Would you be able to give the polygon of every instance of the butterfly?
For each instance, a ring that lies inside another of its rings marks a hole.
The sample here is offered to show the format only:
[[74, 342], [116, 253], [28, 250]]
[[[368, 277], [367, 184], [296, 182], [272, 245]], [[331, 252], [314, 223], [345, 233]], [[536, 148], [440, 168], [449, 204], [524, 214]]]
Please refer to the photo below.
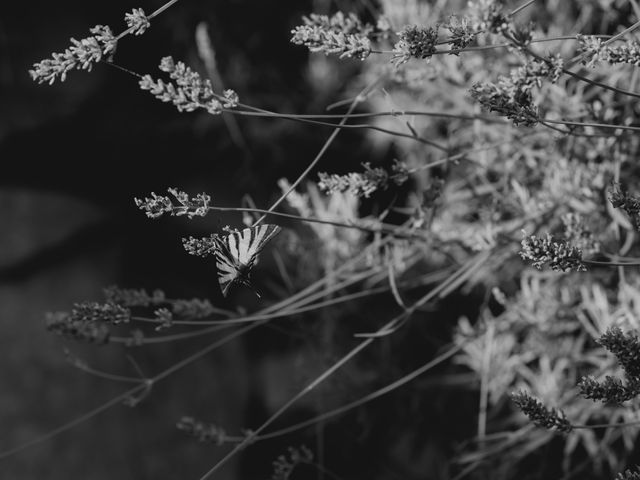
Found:
[[231, 285], [240, 284], [253, 288], [250, 282], [250, 274], [257, 261], [259, 254], [269, 240], [281, 231], [281, 226], [266, 224], [243, 229], [242, 231], [232, 233], [227, 236], [215, 236], [215, 255], [218, 274], [218, 279], [223, 295], [226, 297]]

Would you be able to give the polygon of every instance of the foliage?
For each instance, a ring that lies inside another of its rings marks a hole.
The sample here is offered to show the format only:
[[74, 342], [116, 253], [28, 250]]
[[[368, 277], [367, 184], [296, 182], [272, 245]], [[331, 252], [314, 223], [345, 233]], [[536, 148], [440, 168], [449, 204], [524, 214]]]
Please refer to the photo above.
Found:
[[[640, 275], [635, 274], [640, 184], [636, 162], [640, 125], [637, 112], [639, 48], [632, 36], [640, 21], [637, 2], [631, 17], [620, 13], [626, 2], [600, 1], [553, 3], [533, 0], [516, 4], [494, 0], [435, 2], [381, 0], [374, 12], [311, 13], [292, 32], [291, 43], [308, 48], [310, 69], [332, 54], [346, 62], [360, 60], [338, 102], [327, 115], [300, 115], [271, 112], [241, 103], [234, 90], [226, 90], [185, 63], [166, 56], [159, 63], [169, 82], [132, 72], [141, 88], [182, 112], [278, 118], [333, 127], [333, 133], [296, 181], [281, 180], [276, 200], [266, 209], [217, 207], [214, 192], [191, 195], [175, 188], [134, 202], [151, 220], [169, 216], [201, 217], [228, 210], [243, 214], [245, 226], [282, 220], [290, 223], [260, 256], [277, 258], [264, 307], [254, 312], [228, 310], [207, 299], [169, 299], [161, 292], [109, 288], [104, 303], [84, 302], [47, 317], [47, 329], [64, 337], [98, 344], [119, 343], [129, 347], [187, 339], [229, 328], [232, 332], [154, 377], [140, 379], [129, 395], [138, 394], [215, 347], [283, 317], [306, 314], [305, 341], [326, 352], [319, 371], [259, 426], [232, 436], [221, 426], [184, 416], [177, 428], [202, 441], [235, 445], [203, 478], [208, 478], [250, 443], [272, 439], [367, 403], [379, 395], [365, 394], [386, 379], [411, 377], [412, 361], [426, 351], [431, 358], [444, 346], [457, 353], [435, 382], [437, 399], [455, 398], [445, 417], [450, 419], [463, 404], [476, 406], [468, 418], [463, 415], [447, 448], [434, 454], [429, 438], [417, 431], [416, 424], [446, 404], [423, 393], [395, 392], [398, 406], [386, 444], [409, 442], [406, 450], [436, 456], [446, 467], [441, 477], [522, 478], [529, 461], [540, 459], [542, 445], [561, 446], [562, 457], [547, 458], [549, 474], [573, 475], [581, 470], [611, 477], [627, 467], [637, 436], [635, 427], [640, 386], [636, 330], [640, 330]], [[116, 37], [108, 27], [94, 26], [91, 36], [73, 43], [65, 52], [35, 64], [30, 76], [39, 83], [63, 82], [71, 69], [90, 70], [97, 63], [117, 64], [114, 47], [123, 35], [144, 33], [171, 3], [148, 16], [139, 8], [125, 16], [128, 29]], [[315, 171], [324, 154], [340, 131], [359, 130], [370, 146], [371, 158], [357, 171]], [[333, 409], [311, 402], [312, 419], [269, 431], [295, 404], [326, 386], [332, 389]], [[434, 310], [444, 317], [444, 302], [455, 295], [470, 303], [475, 294], [481, 298], [469, 314], [458, 310], [449, 325], [425, 327]], [[307, 447], [277, 459], [273, 478], [295, 478], [294, 466], [314, 460]], [[186, 253], [205, 259], [221, 247], [215, 232], [208, 237], [182, 239]], [[583, 21], [581, 33], [566, 31], [573, 9], [589, 14], [608, 11], [600, 26]], [[349, 389], [339, 390], [333, 380], [339, 370], [349, 370], [355, 379]], [[398, 411], [423, 400], [431, 411], [411, 410], [405, 419]], [[464, 372], [473, 376], [460, 392], [450, 388]], [[370, 345], [394, 349], [398, 357], [385, 356]], [[381, 298], [381, 308], [362, 299]], [[400, 387], [391, 380], [387, 389], [384, 395]], [[236, 257], [249, 247], [238, 242]], [[629, 469], [618, 478], [636, 478]], [[515, 405], [539, 428], [535, 430]], [[400, 455], [388, 446], [385, 455]]]

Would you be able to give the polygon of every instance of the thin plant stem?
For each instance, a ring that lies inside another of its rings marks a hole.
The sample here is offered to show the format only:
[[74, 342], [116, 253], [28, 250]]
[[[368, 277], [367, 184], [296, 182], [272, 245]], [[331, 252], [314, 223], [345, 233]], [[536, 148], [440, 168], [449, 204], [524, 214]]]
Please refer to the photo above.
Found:
[[464, 159], [468, 155], [474, 153], [478, 153], [494, 149], [495, 148], [513, 143], [514, 140], [519, 140], [533, 134], [534, 133], [527, 133], [516, 139], [503, 141], [472, 149], [439, 159], [422, 166], [413, 168], [408, 170], [408, 173], [415, 173], [419, 171], [429, 169], [446, 163], [453, 162], [460, 159]]
[[[278, 312], [266, 314], [259, 314], [224, 320], [199, 321], [197, 320], [178, 320], [171, 322], [176, 325], [200, 325], [223, 324], [235, 325], [252, 322], [265, 319], [273, 319], [296, 315], [307, 312], [357, 299], [390, 291], [389, 285], [383, 285], [325, 300], [305, 306], [292, 308], [284, 312]], [[448, 268], [441, 271], [424, 275], [417, 279], [406, 280], [398, 283], [405, 289], [417, 288], [427, 285], [448, 274], [450, 269]], [[143, 318], [141, 317], [136, 317], [131, 320], [153, 323], [161, 323], [161, 320]], [[326, 292], [320, 292], [316, 295], [326, 296]], [[347, 284], [342, 284], [340, 288], [345, 288]], [[375, 275], [369, 277], [369, 279], [374, 279]]]
[[[244, 440], [237, 445], [199, 479], [204, 480], [208, 479], [240, 451], [253, 441], [259, 434], [276, 420], [295, 403], [315, 388], [372, 343], [379, 337], [371, 336], [362, 341], [309, 384], [286, 402], [281, 407], [256, 429], [251, 431]], [[405, 318], [437, 295], [448, 286], [449, 279], [447, 279], [416, 302], [404, 312], [394, 318], [378, 329], [378, 332], [384, 332], [394, 328], [395, 325], [402, 322]], [[477, 262], [479, 255], [474, 258], [461, 267], [460, 271], [464, 272], [469, 266]]]
[[[494, 117], [495, 116], [467, 114], [456, 114], [444, 112], [415, 111], [409, 110], [385, 111], [361, 113], [341, 114], [289, 114], [272, 112], [242, 104], [238, 105], [248, 109], [246, 110], [230, 109], [224, 110], [228, 113], [246, 116], [265, 117], [282, 118], [287, 119], [291, 118], [304, 119], [338, 119], [346, 117], [349, 119], [362, 118], [371, 118], [387, 116], [424, 116], [465, 120], [482, 120], [493, 123], [509, 123], [505, 120]], [[337, 122], [326, 125], [337, 126]], [[354, 125], [345, 125], [345, 129]]]
[[404, 231], [395, 225], [380, 224], [380, 228], [372, 227], [368, 227], [364, 225], [359, 225], [355, 223], [348, 223], [336, 221], [296, 215], [255, 208], [221, 207], [210, 206], [208, 210], [215, 211], [224, 211], [245, 212], [260, 213], [311, 223], [325, 224], [345, 228], [355, 229], [369, 233], [384, 233], [397, 238], [410, 238], [418, 240], [424, 240], [425, 236], [409, 231]]
[[[209, 310], [213, 312], [213, 314], [226, 315], [224, 316], [230, 317], [235, 315], [238, 313], [235, 311], [229, 310], [218, 307], [212, 306], [214, 305], [211, 305], [207, 306], [207, 310]], [[166, 303], [173, 304], [179, 301], [178, 299], [164, 298], [166, 299], [163, 299], [162, 303]]]
[[145, 389], [146, 385], [138, 385], [115, 397], [92, 410], [76, 418], [71, 421], [44, 434], [19, 445], [0, 452], [0, 460], [6, 458], [24, 450], [42, 443], [77, 426], [95, 416], [107, 410], [113, 406], [122, 402], [133, 395]]
[[539, 122], [544, 126], [552, 130], [565, 134], [571, 134], [571, 131], [562, 129], [549, 124], [546, 120], [538, 119]]
[[[521, 441], [521, 439], [530, 434], [535, 427], [533, 424], [528, 424], [516, 431], [511, 433], [504, 441], [491, 448], [484, 449], [484, 450], [473, 455], [469, 455], [468, 460], [459, 463], [474, 463], [496, 455], [504, 455], [506, 450]], [[553, 434], [551, 432], [547, 432], [549, 436]], [[455, 478], [462, 478], [460, 475]]]
[[[513, 45], [510, 43], [503, 43], [501, 44], [491, 44], [487, 45], [466, 47], [462, 49], [458, 49], [438, 50], [430, 54], [433, 55], [444, 55], [451, 54], [456, 55], [463, 53], [478, 51], [484, 51], [502, 48], [507, 48]], [[567, 35], [565, 36], [549, 37], [547, 38], [533, 39], [528, 43], [543, 43], [556, 41], [573, 40], [577, 40], [576, 35]], [[372, 53], [385, 54], [390, 55], [396, 53], [392, 50], [390, 51], [372, 51]], [[445, 39], [436, 43], [439, 45], [448, 44], [452, 40], [448, 39]], [[594, 37], [611, 39], [611, 35], [594, 35]]]
[[412, 372], [389, 384], [359, 399], [299, 423], [268, 433], [258, 436], [253, 440], [258, 441], [272, 439], [294, 432], [315, 424], [320, 421], [324, 421], [370, 402], [395, 390], [412, 381], [446, 360], [450, 358], [463, 348], [464, 344], [460, 344], [452, 347]]
[[[340, 131], [340, 128], [336, 128], [332, 133], [314, 159], [291, 185], [288, 190], [281, 195], [269, 208], [267, 213], [263, 214], [252, 226], [256, 226], [264, 220], [268, 214], [275, 210], [286, 198], [307, 176], [320, 160]], [[347, 113], [352, 113], [355, 108], [368, 91], [373, 88], [380, 79], [376, 79], [371, 84], [364, 88], [361, 92], [352, 102]], [[342, 126], [347, 120], [347, 118], [343, 118], [339, 125]]]
[[[636, 98], [640, 98], [640, 94], [638, 93], [625, 90], [606, 84], [590, 79], [574, 72], [563, 66], [562, 72], [586, 83], [608, 90], [624, 95], [629, 96]], [[544, 56], [539, 55], [528, 48], [524, 48], [527, 53], [540, 61], [546, 62], [547, 61]], [[508, 39], [512, 41], [516, 44], [515, 40], [511, 37], [509, 35], [505, 35]]]
[[[210, 327], [197, 330], [174, 334], [149, 337], [141, 339], [140, 345], [146, 345], [171, 342], [190, 339], [205, 335], [211, 334], [229, 327], [234, 326], [230, 324], [217, 324]], [[110, 343], [120, 343], [122, 344], [136, 346], [132, 339], [127, 337], [110, 337]]]
[[582, 263], [596, 265], [615, 266], [619, 266], [623, 267], [628, 266], [640, 266], [640, 261], [633, 262], [633, 261], [626, 262], [608, 261], [585, 260], [583, 258]]
[[[147, 16], [147, 19], [150, 20], [157, 16], [172, 6], [180, 0], [171, 0], [166, 3]], [[134, 26], [125, 30], [118, 35], [115, 40], [117, 41], [134, 31], [137, 28]]]
[[489, 388], [489, 384], [491, 372], [491, 361], [494, 344], [495, 324], [492, 322], [488, 324], [483, 347], [480, 384], [478, 417], [477, 426], [477, 437], [482, 442], [486, 434]]
[[461, 269], [450, 277], [447, 281], [447, 285], [438, 292], [438, 298], [444, 298], [459, 287], [463, 283], [485, 263], [489, 258], [492, 252], [488, 251], [484, 251], [479, 253], [473, 258], [467, 262], [466, 267]]
[[64, 424], [50, 431], [45, 434], [12, 448], [0, 452], [0, 460], [24, 450], [44, 442], [79, 425], [84, 422], [129, 398], [147, 389], [152, 385], [178, 371], [228, 342], [249, 331], [261, 325], [259, 322], [244, 327], [209, 345], [173, 365], [154, 377], [147, 379], [140, 385], [134, 387], [111, 399], [99, 406]]
[[[303, 299], [293, 306], [291, 306], [287, 309], [268, 315], [261, 315], [249, 316], [238, 319], [231, 319], [207, 322], [212, 326], [193, 331], [170, 335], [159, 336], [143, 339], [142, 344], [164, 343], [188, 339], [212, 333], [242, 323], [258, 322], [291, 315], [299, 313], [296, 309], [297, 305], [303, 305], [314, 300], [314, 295]], [[363, 274], [353, 277], [342, 283], [332, 284], [328, 291], [320, 291], [317, 295], [325, 296], [330, 293], [346, 286], [350, 283], [354, 283], [365, 279], [372, 274], [368, 272]], [[120, 337], [115, 337], [110, 340], [115, 343], [129, 343], [131, 339]]]
[[[609, 38], [607, 41], [603, 42], [603, 45], [606, 46], [616, 41], [631, 32], [640, 27], [640, 20], [632, 25], [621, 32]], [[566, 67], [570, 68], [578, 62], [583, 58], [584, 54], [581, 54], [574, 57], [567, 62]]]
[[[314, 389], [333, 374], [374, 341], [374, 337], [364, 340], [335, 363], [309, 384], [302, 390], [292, 397], [262, 424], [255, 430], [251, 431], [243, 441], [238, 444], [206, 473], [199, 480], [204, 480], [208, 479], [234, 456], [270, 425], [294, 404], [312, 390]], [[395, 322], [398, 317], [396, 317], [382, 328], [390, 328]]]
[[[399, 137], [408, 138], [433, 147], [443, 151], [448, 151], [448, 148], [436, 142], [422, 138], [414, 133], [410, 134], [384, 128], [369, 124], [359, 124], [347, 125], [343, 122], [350, 118], [353, 118], [353, 114], [349, 113], [344, 116], [336, 116], [343, 119], [338, 123], [325, 122], [309, 119], [310, 116], [288, 115], [277, 114], [258, 109], [263, 114], [260, 116], [273, 116], [302, 123], [332, 127], [336, 129], [366, 129], [380, 132]], [[235, 109], [226, 109], [225, 112], [232, 113], [238, 113]], [[249, 112], [244, 111], [243, 114], [249, 114]], [[249, 106], [243, 105], [245, 109]], [[249, 107], [250, 111], [255, 109]]]
[[[507, 123], [507, 121], [488, 115], [460, 114], [443, 112], [431, 112], [420, 110], [393, 110], [378, 112], [374, 112], [342, 114], [310, 114], [282, 113], [272, 112], [242, 104], [237, 104], [247, 110], [230, 109], [224, 110], [228, 113], [253, 117], [293, 118], [306, 119], [338, 119], [346, 117], [349, 119], [358, 118], [392, 117], [411, 116], [422, 116], [429, 117], [448, 118], [462, 120], [483, 120], [494, 123]], [[331, 126], [337, 126], [337, 123], [332, 123]], [[352, 125], [345, 125], [346, 128]]]
[[636, 98], [640, 98], [640, 93], [629, 91], [596, 81], [595, 81], [564, 68], [563, 67], [562, 71], [567, 74], [577, 79], [595, 86], [618, 93], [622, 95], [630, 96]]
[[597, 429], [620, 428], [625, 428], [640, 425], [640, 420], [637, 421], [616, 423], [594, 424], [592, 425], [573, 424], [571, 425], [572, 429]]
[[597, 128], [612, 129], [617, 129], [631, 131], [640, 131], [640, 127], [636, 126], [616, 125], [611, 124], [589, 123], [566, 121], [559, 121], [547, 119], [545, 117], [544, 122], [548, 123], [564, 125], [572, 126], [587, 127]]
[[[268, 322], [268, 318], [248, 325], [239, 329], [199, 350], [151, 378], [144, 379], [142, 383], [118, 395], [92, 410], [38, 437], [19, 445], [0, 452], [0, 460], [49, 440], [75, 427], [115, 405], [147, 389], [152, 385], [166, 378], [228, 342]], [[368, 253], [370, 246], [334, 271], [310, 285], [301, 291], [282, 301], [265, 308], [264, 313], [286, 307], [292, 299], [296, 300], [329, 281], [342, 270], [349, 268]]]
[[328, 273], [323, 277], [300, 291], [262, 310], [262, 313], [269, 313], [281, 310], [291, 305], [315, 291], [326, 287], [326, 285], [333, 285], [335, 282], [335, 278], [343, 272], [348, 270], [370, 254], [370, 250], [376, 248], [380, 248], [392, 240], [388, 237], [376, 243], [372, 243], [365, 248], [358, 254], [344, 263], [334, 270]]
[[521, 11], [534, 3], [537, 0], [529, 0], [527, 2], [511, 11], [508, 15], [508, 17], [514, 16]]
[[131, 377], [108, 373], [80, 363], [71, 361], [70, 363], [75, 367], [84, 372], [97, 377], [119, 382], [126, 383], [144, 383], [144, 379]]

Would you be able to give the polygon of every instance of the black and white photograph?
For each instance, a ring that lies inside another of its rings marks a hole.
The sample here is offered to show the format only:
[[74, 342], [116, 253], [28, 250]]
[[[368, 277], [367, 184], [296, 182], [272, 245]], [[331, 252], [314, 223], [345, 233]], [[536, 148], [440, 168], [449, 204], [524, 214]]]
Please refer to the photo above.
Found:
[[640, 0], [145, 0], [141, 2], [38, 1], [5, 3], [0, 21], [0, 480], [640, 480], [640, 153]]

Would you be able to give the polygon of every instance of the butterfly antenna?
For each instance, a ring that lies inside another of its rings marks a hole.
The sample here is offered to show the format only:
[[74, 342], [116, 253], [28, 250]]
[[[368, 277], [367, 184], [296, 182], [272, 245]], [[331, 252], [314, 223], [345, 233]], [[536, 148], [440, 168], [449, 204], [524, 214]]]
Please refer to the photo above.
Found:
[[244, 283], [247, 287], [254, 291], [254, 292], [258, 298], [261, 298], [261, 296], [257, 289], [254, 288], [254, 287], [249, 280], [246, 280]]

